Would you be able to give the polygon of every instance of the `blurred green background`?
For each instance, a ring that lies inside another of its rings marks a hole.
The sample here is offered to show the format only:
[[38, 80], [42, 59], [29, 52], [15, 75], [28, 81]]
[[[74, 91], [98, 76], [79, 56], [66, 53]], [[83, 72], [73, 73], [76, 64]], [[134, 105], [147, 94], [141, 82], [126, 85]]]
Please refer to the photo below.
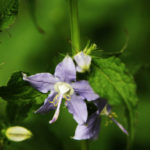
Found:
[[[137, 86], [137, 92], [139, 97], [139, 101], [136, 116], [136, 127], [135, 140], [133, 148], [135, 150], [150, 150], [150, 106], [150, 54], [149, 50], [150, 30], [150, 14], [149, 10], [150, 2], [149, 0], [79, 0], [79, 13], [82, 44], [82, 49], [85, 45], [87, 40], [90, 40], [98, 45], [98, 47], [107, 51], [119, 51], [125, 42], [126, 37], [125, 30], [128, 32], [129, 38], [128, 46], [125, 52], [121, 57], [122, 61], [126, 64], [130, 72], [134, 75]], [[60, 53], [66, 53], [70, 51], [71, 47], [70, 40], [69, 17], [67, 1], [63, 0], [46, 0], [40, 1], [20, 0], [19, 13], [15, 23], [8, 29], [0, 33], [0, 63], [5, 63], [0, 66], [0, 85], [6, 85], [12, 73], [18, 71], [30, 72], [32, 74], [39, 72], [53, 72], [56, 65], [60, 60]], [[67, 150], [75, 150], [80, 148], [80, 142], [72, 140], [70, 137], [74, 135], [76, 124], [66, 109], [62, 108], [61, 114], [57, 122], [53, 125], [49, 125], [48, 122], [52, 115], [51, 113], [46, 115], [36, 115], [32, 112], [29, 117], [20, 124], [30, 129], [34, 135], [32, 139], [19, 143], [11, 143], [8, 149], [11, 150], [42, 150], [54, 150], [58, 149]], [[101, 126], [101, 130], [98, 140], [90, 142], [89, 147], [90, 150], [113, 150], [120, 149], [120, 150], [125, 149], [126, 137], [113, 123], [106, 127], [104, 121]], [[1, 98], [0, 103], [0, 117], [5, 116], [5, 103]], [[34, 21], [36, 16], [36, 23], [46, 32], [42, 35], [37, 29]], [[122, 108], [116, 108], [118, 112], [122, 110]]]

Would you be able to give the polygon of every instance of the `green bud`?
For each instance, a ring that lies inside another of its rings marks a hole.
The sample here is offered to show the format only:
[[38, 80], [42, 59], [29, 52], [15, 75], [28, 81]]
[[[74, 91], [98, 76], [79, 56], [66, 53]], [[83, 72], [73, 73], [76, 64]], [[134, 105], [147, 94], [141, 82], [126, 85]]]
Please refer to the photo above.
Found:
[[23, 127], [19, 126], [12, 126], [14, 127], [10, 127], [5, 130], [5, 134], [8, 139], [15, 142], [20, 142], [25, 140], [31, 138], [32, 134], [33, 133], [29, 130]]

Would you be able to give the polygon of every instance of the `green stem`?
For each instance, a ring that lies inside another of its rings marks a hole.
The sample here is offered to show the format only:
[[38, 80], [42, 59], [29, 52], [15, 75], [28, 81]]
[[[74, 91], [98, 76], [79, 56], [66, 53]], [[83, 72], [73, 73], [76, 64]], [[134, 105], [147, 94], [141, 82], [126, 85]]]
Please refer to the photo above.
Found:
[[128, 113], [127, 111], [128, 119], [128, 124], [129, 136], [126, 138], [128, 138], [127, 141], [127, 150], [129, 150], [131, 147], [133, 143], [134, 137], [134, 115], [132, 109], [130, 105], [126, 104], [127, 105], [127, 109]]
[[70, 19], [71, 37], [72, 49], [72, 53], [74, 54], [80, 51], [80, 33], [78, 21], [78, 0], [68, 0], [69, 2], [69, 7]]
[[81, 150], [88, 150], [88, 141], [86, 140], [82, 141], [81, 142]]

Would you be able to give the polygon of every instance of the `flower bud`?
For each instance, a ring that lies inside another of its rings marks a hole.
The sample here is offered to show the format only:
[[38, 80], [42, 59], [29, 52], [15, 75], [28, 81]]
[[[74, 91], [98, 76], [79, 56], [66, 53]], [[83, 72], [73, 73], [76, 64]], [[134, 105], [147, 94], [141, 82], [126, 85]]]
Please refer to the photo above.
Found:
[[82, 52], [79, 52], [78, 54], [74, 56], [74, 59], [77, 64], [77, 68], [76, 66], [77, 71], [83, 73], [89, 70], [91, 63], [91, 56], [88, 55]]
[[14, 127], [10, 127], [6, 129], [5, 134], [8, 139], [15, 142], [20, 142], [25, 140], [31, 138], [32, 134], [33, 133], [29, 130], [23, 127], [19, 126], [12, 126]]

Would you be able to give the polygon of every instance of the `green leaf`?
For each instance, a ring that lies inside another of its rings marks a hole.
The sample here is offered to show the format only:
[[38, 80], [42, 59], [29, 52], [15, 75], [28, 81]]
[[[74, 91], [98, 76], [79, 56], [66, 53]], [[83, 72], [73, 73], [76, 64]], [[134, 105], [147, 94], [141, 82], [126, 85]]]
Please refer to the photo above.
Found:
[[109, 104], [113, 105], [117, 105], [118, 104], [123, 103], [127, 111], [126, 110], [126, 114], [128, 121], [128, 127], [129, 135], [127, 139], [127, 148], [128, 150], [131, 146], [134, 138], [134, 111], [133, 107], [135, 107], [138, 99], [136, 93], [136, 85], [134, 81], [133, 77], [128, 71], [125, 66], [120, 60], [120, 59], [113, 56], [114, 57], [95, 59], [93, 59], [93, 71], [91, 71], [91, 75], [89, 79], [89, 81], [95, 91], [96, 92], [102, 97], [107, 99]]
[[91, 75], [89, 79], [89, 81], [94, 90], [102, 97], [108, 99], [108, 102], [112, 105], [119, 104], [123, 102], [127, 101], [133, 105], [131, 106], [135, 106], [137, 102], [136, 87], [133, 77], [128, 71], [125, 66], [120, 60], [119, 58], [113, 57], [108, 57], [110, 58], [105, 58], [93, 59], [93, 71], [91, 71]]
[[[7, 86], [4, 86], [0, 87], [0, 97], [7, 101], [7, 114], [10, 122], [15, 122], [13, 121], [19, 120], [26, 117], [28, 113], [31, 109], [33, 106], [37, 105], [42, 104], [47, 96], [47, 94], [44, 94], [39, 92], [30, 86], [28, 82], [23, 81], [22, 77], [22, 73], [20, 72], [15, 72], [11, 77], [11, 78], [8, 83]], [[34, 110], [33, 111], [34, 113]]]
[[0, 0], [0, 31], [4, 30], [5, 29], [11, 27], [9, 26], [13, 24], [18, 13], [18, 0]]

